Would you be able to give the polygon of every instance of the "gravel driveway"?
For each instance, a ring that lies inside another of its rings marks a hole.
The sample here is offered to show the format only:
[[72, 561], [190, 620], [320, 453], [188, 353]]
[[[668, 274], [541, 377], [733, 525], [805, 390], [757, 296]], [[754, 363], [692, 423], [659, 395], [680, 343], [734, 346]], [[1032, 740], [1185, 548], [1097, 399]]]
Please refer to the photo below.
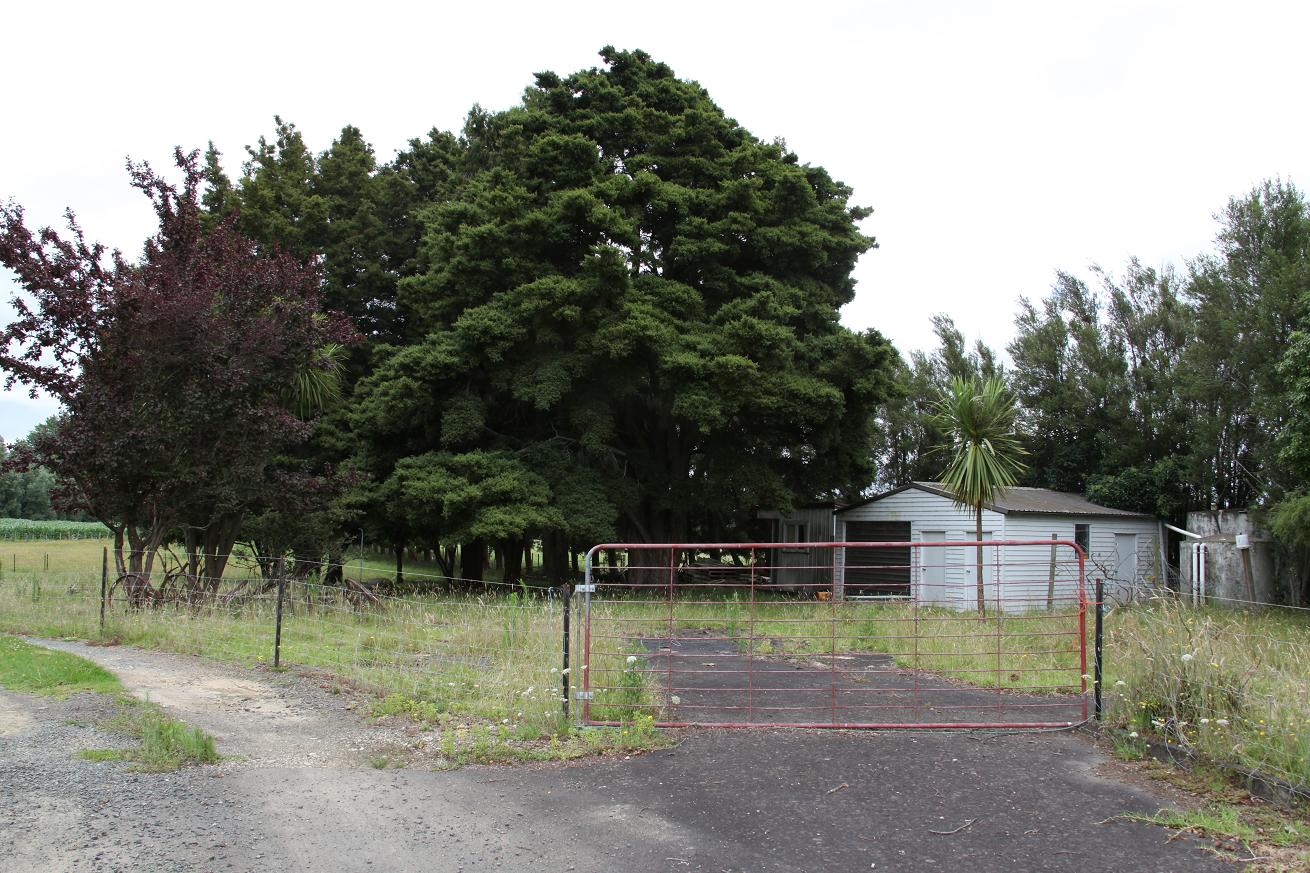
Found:
[[0, 872], [43, 873], [47, 871], [511, 871], [932, 871], [1233, 871], [1190, 838], [1174, 839], [1156, 827], [1110, 819], [1123, 811], [1156, 811], [1168, 799], [1111, 777], [1114, 771], [1085, 739], [1072, 735], [977, 735], [780, 731], [701, 731], [688, 734], [676, 748], [641, 756], [514, 768], [473, 767], [453, 772], [372, 769], [362, 763], [372, 754], [413, 740], [403, 726], [366, 724], [349, 694], [330, 694], [323, 680], [222, 665], [185, 656], [57, 643], [119, 672], [129, 687], [216, 735], [221, 752], [241, 758], [164, 775], [135, 774], [118, 764], [82, 761], [76, 750], [113, 744], [93, 726], [112, 709], [104, 699], [82, 694], [61, 702], [0, 691]]

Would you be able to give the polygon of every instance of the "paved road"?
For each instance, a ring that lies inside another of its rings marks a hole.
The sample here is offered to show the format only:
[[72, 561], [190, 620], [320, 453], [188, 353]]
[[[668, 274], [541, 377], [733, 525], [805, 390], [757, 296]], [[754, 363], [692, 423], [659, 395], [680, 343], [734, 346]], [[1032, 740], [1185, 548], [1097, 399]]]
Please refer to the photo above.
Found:
[[[1070, 735], [978, 735], [787, 731], [704, 731], [691, 733], [676, 748], [641, 756], [518, 768], [477, 767], [449, 773], [370, 769], [335, 753], [311, 760], [305, 748], [359, 750], [372, 741], [343, 700], [290, 677], [228, 667], [176, 655], [76, 647], [97, 660], [130, 664], [130, 682], [165, 687], [169, 675], [211, 675], [214, 689], [233, 682], [262, 704], [251, 709], [252, 732], [242, 728], [241, 707], [164, 703], [178, 715], [201, 723], [221, 712], [223, 752], [240, 753], [243, 742], [268, 741], [269, 714], [284, 707], [302, 721], [286, 720], [285, 754], [257, 745], [253, 759], [155, 777], [80, 760], [74, 750], [104, 743], [94, 727], [99, 702], [85, 695], [61, 702], [0, 692], [0, 871], [178, 870], [191, 871], [678, 871], [1080, 871], [1233, 871], [1189, 838], [1170, 841], [1168, 831], [1110, 818], [1125, 811], [1155, 811], [1166, 799], [1106, 775], [1114, 771], [1084, 739]], [[314, 744], [298, 739], [308, 724], [318, 733]], [[337, 743], [333, 725], [343, 725], [348, 737]], [[395, 741], [384, 727], [380, 743]]]

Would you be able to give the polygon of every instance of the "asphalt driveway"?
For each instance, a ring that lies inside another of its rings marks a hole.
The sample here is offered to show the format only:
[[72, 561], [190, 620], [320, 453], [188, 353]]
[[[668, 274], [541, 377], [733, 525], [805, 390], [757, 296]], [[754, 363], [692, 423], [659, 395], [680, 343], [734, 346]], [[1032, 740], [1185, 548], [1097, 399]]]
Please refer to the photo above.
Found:
[[83, 761], [74, 753], [106, 742], [96, 734], [96, 701], [84, 695], [61, 701], [0, 692], [0, 871], [178, 870], [185, 871], [606, 871], [1037, 871], [1232, 871], [1194, 839], [1116, 817], [1129, 811], [1153, 812], [1171, 801], [1164, 793], [1125, 782], [1087, 739], [1076, 735], [730, 730], [692, 730], [674, 748], [645, 755], [526, 767], [474, 767], [452, 772], [371, 768], [351, 755], [366, 747], [375, 728], [390, 743], [394, 726], [375, 727], [359, 719], [344, 701], [288, 674], [274, 674], [162, 653], [69, 646], [155, 689], [209, 677], [204, 695], [177, 695], [167, 709], [218, 732], [221, 752], [246, 758], [164, 775], [134, 774], [117, 764]]

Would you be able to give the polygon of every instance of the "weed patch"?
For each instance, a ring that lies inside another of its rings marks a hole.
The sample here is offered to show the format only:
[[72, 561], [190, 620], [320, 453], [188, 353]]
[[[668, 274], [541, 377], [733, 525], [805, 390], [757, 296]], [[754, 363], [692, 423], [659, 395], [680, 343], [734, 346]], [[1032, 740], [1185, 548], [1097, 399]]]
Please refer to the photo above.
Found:
[[498, 764], [571, 760], [599, 754], [628, 754], [664, 748], [674, 743], [669, 735], [654, 728], [652, 715], [637, 716], [632, 724], [624, 727], [575, 729], [562, 724], [558, 731], [548, 736], [536, 736], [533, 731], [527, 731], [507, 725], [461, 724], [451, 719], [443, 719], [432, 747], [437, 769], [452, 769], [471, 764]]
[[1113, 612], [1107, 622], [1106, 702], [1108, 722], [1124, 729], [1151, 735], [1222, 764], [1275, 777], [1303, 789], [1310, 786], [1310, 680], [1304, 666], [1310, 660], [1309, 623], [1304, 618], [1267, 611], [1189, 608], [1169, 600]]
[[130, 751], [121, 749], [83, 749], [78, 752], [78, 756], [84, 759], [97, 762], [131, 760], [131, 755]]
[[123, 751], [121, 760], [131, 760], [143, 772], [169, 772], [188, 765], [214, 763], [220, 760], [216, 751], [213, 738], [202, 730], [170, 717], [157, 705], [124, 695], [119, 698], [120, 713], [104, 725], [106, 729], [132, 737], [138, 744], [136, 748]]

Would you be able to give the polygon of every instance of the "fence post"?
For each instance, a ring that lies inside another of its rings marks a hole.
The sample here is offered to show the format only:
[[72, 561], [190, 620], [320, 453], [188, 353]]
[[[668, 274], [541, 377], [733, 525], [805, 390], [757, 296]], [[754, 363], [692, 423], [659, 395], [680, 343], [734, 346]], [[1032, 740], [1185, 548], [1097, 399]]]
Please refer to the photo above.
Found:
[[1097, 721], [1101, 721], [1103, 709], [1102, 690], [1103, 666], [1103, 630], [1104, 580], [1097, 578], [1095, 585], [1095, 598], [1094, 663], [1094, 714]]
[[275, 639], [273, 664], [274, 668], [280, 668], [280, 646], [282, 626], [283, 604], [285, 589], [285, 577], [283, 563], [283, 559], [279, 557], [276, 564], [277, 580], [277, 598], [275, 616]]
[[100, 595], [99, 622], [99, 633], [102, 638], [104, 634], [105, 616], [107, 596], [107, 581], [108, 551], [107, 546], [102, 548], [102, 565]]
[[563, 715], [566, 721], [570, 714], [570, 697], [569, 693], [570, 673], [570, 619], [572, 586], [566, 583], [561, 587], [563, 614], [562, 663], [561, 679], [562, 689], [562, 705]]

